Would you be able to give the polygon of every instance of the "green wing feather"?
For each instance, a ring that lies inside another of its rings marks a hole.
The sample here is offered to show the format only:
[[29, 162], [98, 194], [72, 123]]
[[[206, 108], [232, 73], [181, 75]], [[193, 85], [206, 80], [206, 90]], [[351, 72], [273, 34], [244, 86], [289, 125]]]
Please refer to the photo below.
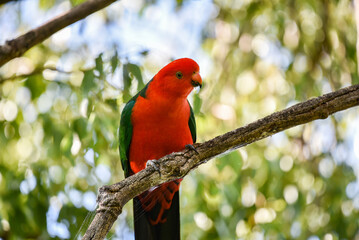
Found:
[[130, 175], [129, 169], [130, 171], [129, 164], [129, 150], [132, 137], [132, 133], [133, 127], [131, 122], [131, 118], [132, 110], [135, 104], [135, 100], [130, 100], [126, 105], [122, 112], [121, 117], [120, 123], [119, 138], [120, 144], [119, 148], [122, 167], [124, 171], [126, 178]]
[[188, 122], [190, 130], [192, 136], [193, 142], [194, 144], [196, 141], [196, 123], [194, 113], [192, 108], [189, 102], [188, 103], [190, 107], [190, 117]]
[[146, 97], [146, 93], [148, 86], [149, 85], [151, 81], [150, 82], [128, 102], [122, 112], [121, 116], [119, 132], [119, 142], [120, 146], [119, 147], [121, 163], [126, 177], [130, 176], [132, 174], [131, 171], [129, 161], [129, 151], [132, 138], [133, 125], [132, 124], [131, 120], [132, 110], [135, 104], [138, 97], [139, 96]]

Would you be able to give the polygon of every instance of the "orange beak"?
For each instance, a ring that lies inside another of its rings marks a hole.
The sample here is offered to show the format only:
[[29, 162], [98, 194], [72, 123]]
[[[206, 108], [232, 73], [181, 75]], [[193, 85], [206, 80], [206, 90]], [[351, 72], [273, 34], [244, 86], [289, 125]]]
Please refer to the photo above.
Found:
[[198, 85], [201, 89], [202, 85], [202, 79], [199, 73], [200, 72], [196, 72], [192, 75], [191, 82], [192, 86], [197, 87]]

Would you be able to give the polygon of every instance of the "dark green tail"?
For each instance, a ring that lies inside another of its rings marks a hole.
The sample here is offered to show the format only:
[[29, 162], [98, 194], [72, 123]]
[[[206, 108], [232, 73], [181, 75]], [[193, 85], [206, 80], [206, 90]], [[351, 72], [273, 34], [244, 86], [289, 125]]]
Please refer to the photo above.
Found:
[[177, 191], [174, 195], [172, 201], [171, 207], [165, 212], [166, 222], [155, 225], [151, 225], [149, 219], [152, 219], [158, 214], [160, 205], [154, 207], [154, 208], [147, 212], [143, 209], [140, 200], [136, 196], [133, 201], [134, 220], [135, 240], [180, 240], [180, 224], [179, 201], [179, 192]]

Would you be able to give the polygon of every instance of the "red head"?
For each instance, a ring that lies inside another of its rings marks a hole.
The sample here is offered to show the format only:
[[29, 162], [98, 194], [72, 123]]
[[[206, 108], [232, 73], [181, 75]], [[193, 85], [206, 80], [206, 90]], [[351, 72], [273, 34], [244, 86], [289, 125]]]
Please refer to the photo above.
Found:
[[182, 58], [174, 61], [170, 63], [161, 69], [155, 76], [151, 85], [156, 88], [157, 92], [164, 96], [171, 96], [179, 98], [186, 98], [193, 88], [197, 86], [202, 86], [202, 79], [199, 73], [199, 67], [197, 63], [193, 60], [189, 58]]

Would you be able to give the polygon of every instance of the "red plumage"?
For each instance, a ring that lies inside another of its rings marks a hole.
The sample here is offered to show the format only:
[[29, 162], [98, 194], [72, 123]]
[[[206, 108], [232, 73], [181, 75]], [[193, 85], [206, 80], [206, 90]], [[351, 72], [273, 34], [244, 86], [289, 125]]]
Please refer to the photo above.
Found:
[[[145, 168], [147, 161], [157, 159], [174, 152], [183, 150], [187, 144], [193, 144], [193, 137], [189, 126], [189, 122], [191, 111], [187, 98], [188, 94], [192, 91], [194, 87], [202, 84], [202, 80], [199, 74], [199, 67], [197, 63], [191, 59], [184, 58], [173, 61], [160, 70], [148, 85], [145, 94], [137, 97], [131, 113], [132, 133], [132, 137], [129, 149], [129, 165], [132, 173], [136, 173]], [[153, 212], [148, 217], [150, 225], [159, 225], [165, 223], [172, 204], [173, 197], [178, 192], [181, 179], [174, 181], [163, 184], [142, 194], [136, 198], [140, 201], [141, 208], [147, 212]], [[179, 233], [179, 213], [177, 213], [178, 223], [178, 235]], [[157, 228], [157, 232], [164, 231]], [[162, 234], [158, 233], [157, 239]], [[136, 230], [136, 221], [135, 223], [135, 232]]]

